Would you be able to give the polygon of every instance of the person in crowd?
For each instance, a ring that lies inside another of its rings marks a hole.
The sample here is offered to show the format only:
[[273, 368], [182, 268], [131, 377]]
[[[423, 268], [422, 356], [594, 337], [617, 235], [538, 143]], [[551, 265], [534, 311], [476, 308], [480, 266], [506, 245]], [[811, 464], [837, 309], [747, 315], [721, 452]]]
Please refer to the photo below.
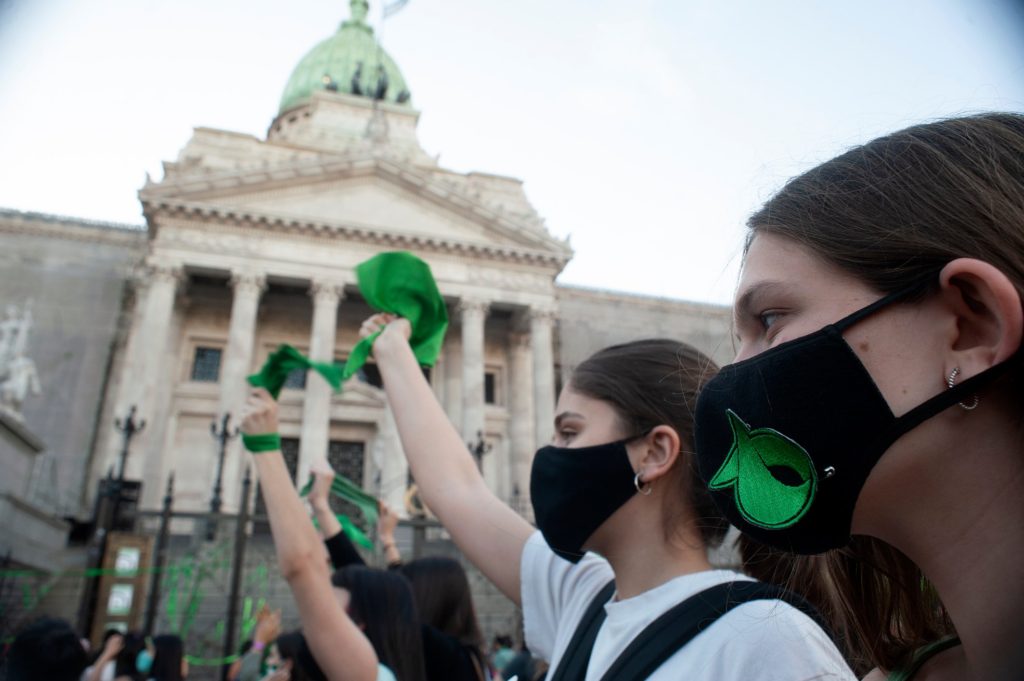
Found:
[[534, 658], [528, 647], [523, 645], [519, 651], [515, 653], [513, 658], [500, 670], [502, 678], [506, 680], [517, 679], [521, 681], [531, 681], [537, 676], [537, 669]]
[[104, 655], [112, 638], [116, 637], [121, 638], [122, 634], [119, 630], [111, 628], [104, 631], [100, 646], [91, 656], [89, 665], [83, 673], [82, 677], [83, 681], [87, 681], [92, 678], [94, 669], [99, 668], [99, 675], [96, 681], [114, 681], [115, 677], [115, 653], [105, 660], [101, 666], [97, 664]]
[[[650, 679], [849, 679], [853, 676], [835, 645], [808, 614], [784, 601], [757, 597], [727, 606], [734, 592], [754, 593], [761, 587], [736, 572], [711, 570], [706, 549], [722, 540], [727, 525], [692, 472], [692, 412], [699, 389], [716, 370], [711, 360], [688, 345], [669, 340], [643, 340], [604, 349], [577, 366], [558, 399], [552, 444], [539, 450], [534, 458], [530, 490], [539, 533], [491, 492], [467, 448], [434, 396], [409, 345], [410, 322], [388, 314], [375, 314], [362, 324], [361, 335], [374, 338], [373, 351], [409, 463], [422, 497], [469, 559], [514, 602], [522, 605], [527, 645], [552, 663], [552, 679], [577, 678], [596, 679], [630, 664], [651, 664]], [[658, 657], [633, 656], [627, 648], [664, 614], [680, 618], [680, 630], [692, 632], [690, 639], [665, 646], [665, 634], [658, 634]], [[687, 616], [710, 588], [723, 609], [699, 635], [702, 618]], [[735, 587], [747, 580], [755, 588]]]
[[240, 681], [241, 668], [242, 662], [248, 652], [252, 649], [253, 639], [245, 639], [239, 648], [238, 657], [229, 664], [226, 676], [228, 681]]
[[492, 648], [491, 661], [494, 668], [504, 676], [504, 671], [509, 662], [514, 658], [516, 653], [513, 649], [513, 644], [511, 638], [506, 635], [496, 635], [492, 642]]
[[88, 656], [73, 628], [64, 620], [46, 617], [31, 622], [17, 634], [7, 651], [5, 660], [6, 672], [5, 678], [11, 681], [78, 681], [87, 665]]
[[[1024, 266], [1024, 116], [1014, 113], [988, 113], [917, 125], [859, 146], [795, 178], [751, 217], [734, 314], [739, 343], [736, 361], [705, 387], [696, 414], [698, 465], [722, 509], [751, 540], [775, 548], [763, 551], [779, 577], [792, 574], [833, 602], [829, 614], [864, 662], [877, 667], [868, 679], [1001, 681], [1024, 678], [1024, 584], [1022, 580], [1024, 509], [1024, 446], [1021, 439]], [[768, 460], [786, 470], [787, 485], [763, 474]], [[787, 565], [772, 550], [808, 555]]]
[[[408, 579], [412, 587], [421, 624], [422, 648], [427, 681], [487, 681], [488, 669], [480, 648], [481, 637], [465, 572], [457, 561], [429, 558], [416, 560], [404, 565], [393, 535], [399, 518], [388, 505], [381, 501], [377, 526], [379, 543], [383, 547], [389, 568]], [[335, 570], [351, 565], [365, 565], [357, 549], [347, 537], [330, 507], [328, 497], [335, 472], [324, 466], [313, 469], [314, 483], [308, 498]]]
[[294, 486], [280, 450], [276, 401], [265, 388], [250, 388], [241, 427], [244, 445], [253, 455], [269, 519], [280, 571], [290, 587], [298, 609], [306, 642], [318, 666], [329, 681], [384, 681], [396, 678], [390, 669], [380, 663], [372, 644], [349, 615], [334, 594], [322, 544]]
[[398, 573], [357, 565], [350, 565], [334, 572], [330, 581], [338, 591], [348, 613], [372, 644], [379, 660], [402, 681], [424, 681], [425, 677], [420, 621], [412, 591], [407, 581]]
[[150, 681], [182, 681], [188, 677], [189, 668], [187, 659], [185, 658], [184, 643], [182, 639], [175, 635], [158, 635], [152, 639], [154, 651], [152, 663], [146, 678]]

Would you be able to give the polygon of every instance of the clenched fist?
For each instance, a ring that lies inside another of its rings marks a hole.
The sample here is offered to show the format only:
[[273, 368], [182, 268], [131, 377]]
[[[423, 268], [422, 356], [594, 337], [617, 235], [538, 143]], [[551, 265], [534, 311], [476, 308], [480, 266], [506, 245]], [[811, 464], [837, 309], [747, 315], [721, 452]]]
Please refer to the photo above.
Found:
[[265, 388], [251, 388], [245, 405], [242, 412], [241, 431], [247, 435], [278, 433], [277, 403]]

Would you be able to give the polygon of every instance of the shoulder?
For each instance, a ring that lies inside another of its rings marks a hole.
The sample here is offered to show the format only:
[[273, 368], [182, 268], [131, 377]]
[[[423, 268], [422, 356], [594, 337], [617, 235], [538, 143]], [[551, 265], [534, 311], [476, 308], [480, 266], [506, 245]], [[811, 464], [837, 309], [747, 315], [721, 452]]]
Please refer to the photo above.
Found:
[[382, 664], [378, 663], [378, 668], [377, 681], [398, 681], [392, 671]]

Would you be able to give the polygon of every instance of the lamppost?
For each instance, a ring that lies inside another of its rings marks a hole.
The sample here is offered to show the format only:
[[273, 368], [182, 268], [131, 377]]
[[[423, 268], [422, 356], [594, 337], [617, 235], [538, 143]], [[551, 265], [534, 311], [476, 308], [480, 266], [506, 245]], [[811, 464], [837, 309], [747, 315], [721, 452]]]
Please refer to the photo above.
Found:
[[146, 420], [142, 420], [136, 421], [135, 417], [137, 410], [136, 405], [132, 405], [126, 418], [122, 420], [121, 418], [115, 418], [115, 427], [123, 434], [123, 444], [120, 456], [120, 469], [118, 480], [123, 482], [125, 473], [126, 463], [132, 438], [143, 430], [146, 425]]
[[211, 422], [211, 434], [219, 444], [219, 452], [217, 472], [210, 507], [211, 515], [207, 525], [206, 536], [207, 540], [213, 540], [216, 534], [217, 518], [222, 505], [222, 478], [225, 455], [228, 442], [238, 436], [240, 431], [238, 427], [231, 428], [229, 424], [231, 416], [229, 411], [223, 415], [219, 429], [216, 421]]
[[482, 473], [482, 464], [483, 456], [490, 452], [492, 449], [492, 444], [488, 442], [484, 439], [482, 431], [478, 430], [476, 443], [466, 443], [477, 464]]

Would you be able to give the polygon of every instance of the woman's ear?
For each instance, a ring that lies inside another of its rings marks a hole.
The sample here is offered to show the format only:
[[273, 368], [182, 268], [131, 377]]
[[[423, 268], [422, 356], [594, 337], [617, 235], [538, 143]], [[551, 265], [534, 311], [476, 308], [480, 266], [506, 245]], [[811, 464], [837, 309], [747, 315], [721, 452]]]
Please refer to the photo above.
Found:
[[1012, 357], [1020, 347], [1024, 330], [1024, 312], [1020, 295], [1013, 283], [1003, 272], [985, 261], [968, 258], [959, 258], [948, 263], [940, 272], [940, 293], [948, 310], [954, 315], [956, 326], [951, 347], [950, 366], [946, 367], [947, 374], [955, 367], [959, 367], [964, 380]]
[[640, 475], [640, 482], [645, 483], [653, 481], [663, 476], [672, 468], [679, 456], [680, 438], [677, 432], [671, 426], [661, 425], [654, 428], [641, 442], [644, 448], [644, 454], [639, 463], [637, 471]]

